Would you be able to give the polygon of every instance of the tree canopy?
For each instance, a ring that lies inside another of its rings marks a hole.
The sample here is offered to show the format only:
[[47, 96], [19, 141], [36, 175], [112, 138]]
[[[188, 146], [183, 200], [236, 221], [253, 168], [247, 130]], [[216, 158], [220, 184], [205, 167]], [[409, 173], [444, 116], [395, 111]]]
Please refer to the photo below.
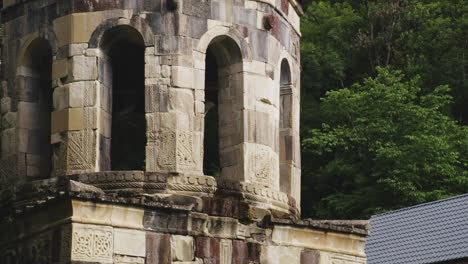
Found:
[[313, 1], [302, 20], [302, 88], [303, 188], [304, 201], [302, 210], [305, 216], [317, 218], [367, 218], [373, 214], [460, 194], [467, 191], [468, 143], [468, 86], [466, 80], [467, 21], [464, 15], [468, 10], [463, 0], [389, 0], [345, 1]]

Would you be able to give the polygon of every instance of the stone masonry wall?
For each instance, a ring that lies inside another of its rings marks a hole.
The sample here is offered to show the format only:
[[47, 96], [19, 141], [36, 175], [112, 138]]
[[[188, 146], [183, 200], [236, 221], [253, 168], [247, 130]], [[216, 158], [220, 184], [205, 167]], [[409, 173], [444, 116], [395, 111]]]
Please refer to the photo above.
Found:
[[53, 98], [51, 118], [52, 169], [51, 176], [96, 172], [109, 170], [108, 156], [111, 133], [109, 107], [109, 72], [101, 40], [108, 30], [126, 26], [136, 30], [143, 40], [145, 47], [145, 113], [147, 128], [146, 171], [184, 175], [203, 175], [203, 126], [205, 110], [204, 93], [205, 63], [207, 47], [219, 50], [219, 58], [226, 61], [238, 51], [240, 62], [230, 63], [228, 70], [221, 70], [220, 74], [231, 72], [225, 80], [223, 96], [235, 111], [225, 118], [230, 123], [219, 129], [232, 133], [222, 141], [221, 159], [223, 167], [220, 180], [246, 183], [252, 191], [256, 188], [279, 192], [280, 178], [279, 151], [280, 65], [285, 58], [291, 67], [292, 103], [291, 139], [288, 143], [291, 155], [286, 170], [291, 183], [283, 192], [299, 202], [300, 170], [299, 133], [299, 17], [293, 5], [295, 1], [199, 0], [108, 0], [104, 1], [48, 0], [38, 1], [4, 0], [2, 12], [3, 36], [1, 106], [1, 129], [0, 182], [20, 183], [34, 178], [34, 161], [29, 152], [20, 151], [31, 136], [20, 131], [18, 116], [34, 116], [34, 110], [20, 109], [21, 95], [35, 87], [23, 87], [19, 81], [21, 59], [32, 42], [37, 39], [46, 40], [52, 52], [52, 80]]
[[64, 197], [55, 200], [51, 200], [39, 207], [29, 209], [12, 217], [14, 221], [0, 223], [0, 230], [3, 234], [0, 238], [0, 262], [6, 264], [30, 264], [69, 263], [73, 264], [96, 263], [135, 264], [282, 264], [365, 264], [364, 248], [365, 224], [350, 221], [338, 223], [331, 222], [303, 221], [294, 222], [287, 220], [277, 221], [273, 219], [260, 222], [241, 221], [230, 217], [210, 216], [195, 210], [175, 209], [182, 204], [162, 208], [146, 199], [144, 208], [137, 200], [128, 200], [124, 203], [104, 203], [96, 201], [76, 199], [70, 200]]

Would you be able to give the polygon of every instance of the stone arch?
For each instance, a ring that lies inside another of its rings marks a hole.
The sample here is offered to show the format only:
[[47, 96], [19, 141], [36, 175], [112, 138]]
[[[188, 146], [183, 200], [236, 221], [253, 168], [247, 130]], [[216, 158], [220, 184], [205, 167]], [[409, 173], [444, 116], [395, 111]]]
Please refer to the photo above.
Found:
[[144, 38], [137, 29], [127, 25], [120, 25], [110, 28], [104, 32], [99, 45], [103, 55], [98, 60], [98, 73], [101, 90], [101, 121], [102, 126], [99, 132], [99, 147], [100, 151], [99, 160], [99, 170], [145, 170], [146, 123], [145, 118], [145, 45]]
[[44, 179], [50, 177], [52, 169], [52, 147], [50, 139], [51, 135], [51, 113], [53, 109], [52, 92], [52, 72], [53, 50], [48, 39], [41, 37], [37, 34], [35, 38], [31, 37], [25, 41], [24, 46], [18, 60], [16, 80], [16, 88], [18, 99], [18, 120], [17, 124], [18, 134], [18, 154], [26, 156], [26, 172], [27, 180]]
[[[204, 155], [204, 173], [216, 176], [217, 172], [223, 178], [234, 180], [241, 180], [243, 168], [243, 156], [242, 145], [244, 140], [243, 133], [243, 112], [244, 108], [243, 103], [244, 86], [243, 79], [243, 53], [236, 40], [226, 35], [222, 35], [210, 38], [210, 43], [206, 46], [205, 67], [205, 98]], [[210, 164], [215, 164], [209, 168]]]
[[280, 61], [279, 74], [279, 91], [280, 95], [279, 110], [279, 146], [280, 168], [280, 191], [291, 194], [293, 168], [292, 164], [293, 164], [294, 143], [293, 130], [293, 91], [291, 67], [288, 59], [284, 58]]
[[148, 24], [145, 19], [138, 16], [134, 16], [130, 19], [120, 18], [111, 18], [106, 20], [96, 27], [91, 36], [88, 44], [89, 48], [95, 48], [99, 47], [106, 32], [112, 28], [125, 25], [132, 28], [139, 33], [143, 40], [145, 46], [154, 46], [154, 33], [152, 29]]
[[49, 28], [45, 28], [39, 32], [35, 32], [28, 35], [21, 40], [21, 45], [18, 54], [19, 54], [18, 58], [17, 62], [18, 61], [17, 65], [20, 66], [24, 64], [24, 60], [26, 59], [26, 53], [32, 42], [38, 39], [41, 39], [46, 40], [51, 50], [51, 54], [53, 55], [57, 54], [57, 39], [54, 31], [47, 29]]
[[223, 26], [215, 26], [206, 32], [200, 39], [196, 48], [196, 51], [205, 54], [209, 46], [217, 39], [224, 38], [228, 38], [235, 42], [238, 47], [239, 47], [241, 55], [243, 60], [247, 60], [248, 61], [252, 60], [252, 50], [250, 45], [245, 40], [242, 34], [236, 29]]

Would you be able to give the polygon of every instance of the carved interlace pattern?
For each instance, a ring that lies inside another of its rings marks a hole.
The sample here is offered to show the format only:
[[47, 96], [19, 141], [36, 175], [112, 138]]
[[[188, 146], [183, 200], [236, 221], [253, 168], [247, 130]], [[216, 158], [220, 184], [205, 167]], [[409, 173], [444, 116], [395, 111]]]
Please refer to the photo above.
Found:
[[73, 254], [76, 256], [80, 256], [90, 258], [93, 256], [92, 247], [92, 241], [93, 235], [90, 233], [84, 233], [76, 231], [73, 234], [75, 245], [73, 249]]
[[105, 258], [112, 257], [111, 242], [112, 237], [110, 232], [105, 232], [105, 233], [101, 235], [97, 234], [94, 234], [94, 255], [97, 257], [101, 257]]
[[113, 251], [113, 238], [111, 230], [103, 230], [95, 228], [85, 228], [74, 226], [73, 237], [72, 256], [72, 260], [104, 262], [112, 261]]

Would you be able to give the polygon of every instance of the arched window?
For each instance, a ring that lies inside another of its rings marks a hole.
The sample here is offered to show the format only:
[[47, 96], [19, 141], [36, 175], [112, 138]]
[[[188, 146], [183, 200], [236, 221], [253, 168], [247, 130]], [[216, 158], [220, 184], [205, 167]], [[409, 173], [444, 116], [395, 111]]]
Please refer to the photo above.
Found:
[[280, 154], [280, 191], [291, 194], [293, 150], [293, 141], [292, 120], [293, 116], [292, 111], [292, 104], [293, 100], [292, 93], [293, 89], [291, 79], [291, 73], [288, 61], [285, 59], [281, 62], [280, 83], [280, 116], [279, 120]]
[[101, 118], [104, 128], [100, 133], [100, 170], [145, 170], [145, 157], [146, 135], [144, 79], [144, 57], [145, 47], [143, 39], [139, 32], [130, 26], [121, 25], [113, 28], [105, 32], [100, 46], [104, 52], [105, 56], [99, 63], [99, 79], [101, 83]]
[[50, 177], [51, 171], [51, 166], [52, 148], [50, 139], [51, 135], [51, 113], [53, 109], [52, 102], [52, 87], [51, 83], [52, 61], [52, 51], [48, 41], [42, 38], [38, 38], [30, 43], [19, 63], [17, 80], [18, 96], [18, 127], [19, 149], [20, 155], [25, 155], [26, 161], [26, 174], [28, 180], [43, 179]]
[[208, 47], [206, 54], [205, 91], [205, 116], [204, 139], [204, 160], [203, 167], [205, 175], [229, 177], [241, 167], [241, 160], [239, 147], [242, 142], [241, 119], [242, 103], [242, 59], [241, 52], [236, 42], [230, 38], [222, 36], [214, 39]]

